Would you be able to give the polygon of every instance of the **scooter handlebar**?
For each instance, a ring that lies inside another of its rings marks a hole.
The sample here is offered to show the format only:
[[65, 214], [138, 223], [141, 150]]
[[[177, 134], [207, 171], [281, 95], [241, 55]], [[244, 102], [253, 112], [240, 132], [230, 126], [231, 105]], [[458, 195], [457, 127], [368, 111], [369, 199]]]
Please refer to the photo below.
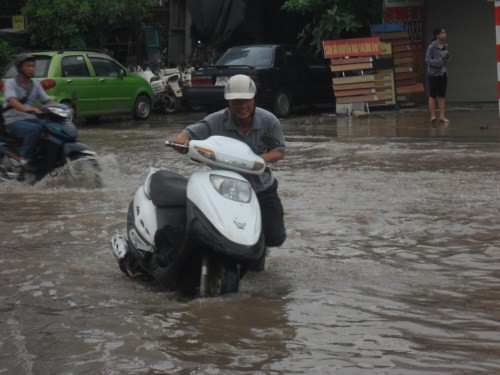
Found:
[[165, 146], [175, 148], [179, 148], [188, 149], [189, 147], [190, 146], [182, 144], [171, 142], [173, 141], [165, 140]]
[[163, 143], [165, 143], [165, 146], [170, 147], [182, 154], [186, 154], [188, 152], [189, 146], [187, 145], [176, 143], [175, 143], [171, 141], [167, 140]]

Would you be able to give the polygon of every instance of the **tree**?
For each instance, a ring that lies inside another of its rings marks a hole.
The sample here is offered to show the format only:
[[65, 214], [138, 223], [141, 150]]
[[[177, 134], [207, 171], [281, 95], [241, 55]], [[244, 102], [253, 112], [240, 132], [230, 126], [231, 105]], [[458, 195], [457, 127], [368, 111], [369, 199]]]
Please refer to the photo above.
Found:
[[12, 60], [15, 55], [15, 49], [13, 48], [7, 43], [3, 41], [0, 41], [0, 74], [2, 74], [7, 66]]
[[157, 4], [157, 0], [29, 0], [22, 10], [23, 15], [28, 16], [28, 30], [33, 44], [39, 47], [54, 49], [71, 48], [96, 48], [100, 47], [106, 33], [120, 24], [138, 24], [147, 17], [152, 6]]
[[354, 33], [369, 25], [374, 20], [381, 19], [383, 0], [286, 0], [282, 7], [283, 10], [300, 14], [308, 17], [312, 20], [305, 25], [303, 29], [298, 35], [299, 45], [309, 48], [313, 53], [320, 53], [322, 50], [322, 40], [340, 39], [343, 33]]

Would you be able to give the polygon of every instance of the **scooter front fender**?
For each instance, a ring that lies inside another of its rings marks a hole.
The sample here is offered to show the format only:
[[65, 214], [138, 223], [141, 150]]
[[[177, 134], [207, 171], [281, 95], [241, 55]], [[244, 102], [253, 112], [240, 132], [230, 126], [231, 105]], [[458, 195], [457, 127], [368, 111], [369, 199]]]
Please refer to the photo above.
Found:
[[185, 247], [192, 248], [193, 245], [195, 249], [203, 248], [208, 249], [215, 254], [226, 256], [234, 260], [241, 261], [247, 263], [253, 263], [258, 261], [263, 255], [265, 248], [264, 238], [262, 233], [254, 244], [249, 245], [240, 243], [241, 241], [236, 242], [227, 238], [227, 233], [221, 233], [203, 213], [200, 209], [193, 204], [190, 200], [188, 200], [187, 209], [188, 222], [187, 229], [187, 238], [193, 243]]
[[97, 155], [97, 153], [88, 146], [84, 144], [77, 142], [73, 142], [71, 143], [65, 143], [63, 147], [63, 150], [65, 157], [69, 157], [74, 154], [78, 154], [87, 156], [92, 157]]
[[177, 98], [181, 98], [182, 96], [182, 92], [180, 88], [179, 84], [177, 81], [173, 81], [168, 83], [170, 87], [170, 88], [173, 93]]
[[234, 172], [218, 170], [197, 172], [190, 176], [187, 188], [187, 197], [203, 214], [216, 230], [229, 240], [235, 243], [246, 246], [253, 246], [258, 242], [261, 235], [261, 216], [260, 207], [255, 193], [252, 188], [250, 201], [246, 203], [229, 199], [219, 194], [210, 181], [210, 174], [220, 175], [243, 181], [249, 183], [242, 176]]

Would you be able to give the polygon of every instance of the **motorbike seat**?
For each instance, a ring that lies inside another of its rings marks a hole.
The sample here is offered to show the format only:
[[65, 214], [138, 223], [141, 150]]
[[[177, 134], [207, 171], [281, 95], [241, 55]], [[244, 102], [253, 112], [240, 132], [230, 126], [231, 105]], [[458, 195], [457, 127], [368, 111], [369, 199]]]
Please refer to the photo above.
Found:
[[149, 189], [150, 197], [154, 205], [159, 208], [177, 207], [186, 206], [187, 202], [187, 178], [177, 173], [166, 170], [159, 170], [151, 176]]

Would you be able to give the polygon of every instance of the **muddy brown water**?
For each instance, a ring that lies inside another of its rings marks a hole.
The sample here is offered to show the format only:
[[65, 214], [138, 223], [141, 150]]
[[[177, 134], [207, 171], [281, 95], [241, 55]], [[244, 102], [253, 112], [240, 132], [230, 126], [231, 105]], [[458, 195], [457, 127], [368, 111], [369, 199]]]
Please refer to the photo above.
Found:
[[275, 170], [286, 213], [288, 239], [280, 249], [272, 249], [265, 272], [249, 274], [242, 282], [240, 293], [221, 298], [189, 300], [151, 284], [127, 279], [118, 269], [109, 244], [111, 236], [124, 230], [127, 206], [136, 188], [141, 184], [148, 166], [168, 168], [187, 175], [199, 167], [184, 157], [164, 147], [161, 142], [200, 115], [155, 117], [146, 123], [134, 123], [127, 120], [112, 120], [80, 128], [81, 140], [98, 150], [105, 187], [95, 191], [67, 185], [44, 183], [30, 188], [14, 182], [0, 185], [0, 374], [445, 374], [500, 374], [500, 131], [497, 112], [493, 109], [479, 117], [471, 110], [450, 112], [451, 124], [429, 124], [425, 111], [373, 114], [369, 118], [349, 119], [327, 114], [293, 117], [284, 122], [289, 152]]

